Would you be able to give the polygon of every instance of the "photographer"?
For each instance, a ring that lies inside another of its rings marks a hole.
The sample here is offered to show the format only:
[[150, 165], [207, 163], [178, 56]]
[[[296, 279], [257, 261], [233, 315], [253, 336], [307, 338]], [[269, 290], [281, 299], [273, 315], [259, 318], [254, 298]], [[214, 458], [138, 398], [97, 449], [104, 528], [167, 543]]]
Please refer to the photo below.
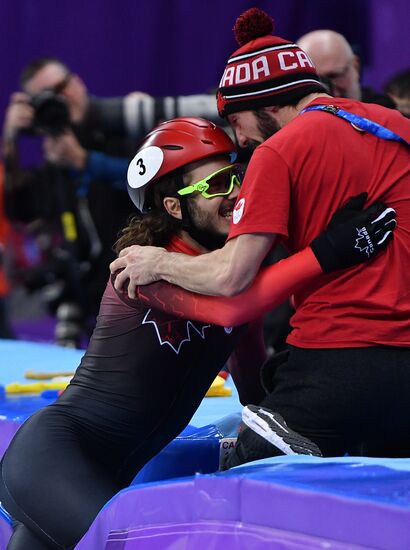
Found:
[[[120, 127], [116, 130], [112, 114], [116, 100], [97, 99], [89, 96], [85, 85], [78, 75], [72, 74], [64, 64], [54, 59], [46, 59], [31, 63], [22, 73], [21, 80], [23, 91], [12, 94], [6, 114], [3, 135], [5, 166], [5, 211], [10, 220], [29, 224], [29, 229], [42, 236], [40, 240], [44, 263], [26, 277], [28, 289], [40, 288], [53, 282], [53, 291], [49, 297], [49, 308], [64, 318], [57, 328], [57, 338], [62, 344], [77, 345], [87, 320], [93, 321], [104, 288], [108, 263], [113, 258], [111, 247], [116, 238], [118, 230], [124, 223], [131, 212], [123, 181], [129, 157], [135, 148], [134, 140], [124, 137], [125, 132]], [[43, 136], [44, 163], [39, 167], [24, 171], [20, 165], [18, 137], [23, 133]]]
[[[13, 93], [6, 113], [3, 135], [6, 176], [5, 195], [6, 211], [10, 220], [30, 223], [36, 220], [35, 230], [46, 234], [46, 238], [41, 240], [48, 261], [46, 266], [31, 273], [27, 282], [29, 288], [38, 288], [49, 282], [59, 281], [62, 288], [59, 296], [51, 295], [51, 311], [55, 311], [60, 303], [74, 303], [73, 316], [82, 317], [76, 306], [80, 305], [85, 317], [95, 317], [105, 284], [108, 265], [114, 258], [111, 247], [131, 211], [124, 183], [129, 160], [133, 156], [139, 140], [162, 119], [186, 115], [201, 115], [213, 120], [219, 119], [212, 94], [156, 98], [140, 92], [133, 92], [122, 98], [97, 98], [89, 95], [84, 81], [57, 58], [47, 58], [32, 62], [23, 71], [21, 77], [22, 92]], [[19, 163], [18, 138], [21, 133], [43, 135], [43, 151], [45, 163], [39, 168], [24, 171]], [[74, 340], [78, 340], [78, 321], [73, 327], [65, 321], [62, 326], [75, 331]], [[63, 308], [63, 317], [67, 317], [67, 308]], [[64, 333], [57, 337], [64, 343]]]

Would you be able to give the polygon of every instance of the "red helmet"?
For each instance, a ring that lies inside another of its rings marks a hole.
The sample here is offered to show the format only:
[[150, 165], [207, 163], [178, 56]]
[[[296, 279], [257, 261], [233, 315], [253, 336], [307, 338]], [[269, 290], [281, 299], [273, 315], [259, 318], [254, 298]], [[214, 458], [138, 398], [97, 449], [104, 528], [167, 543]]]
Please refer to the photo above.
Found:
[[140, 211], [144, 210], [145, 195], [148, 187], [165, 175], [190, 163], [214, 156], [226, 154], [231, 154], [231, 163], [236, 159], [235, 145], [226, 133], [214, 124], [202, 118], [190, 117], [171, 119], [159, 125], [148, 134], [136, 155], [129, 165], [127, 177], [128, 183], [127, 188], [132, 200]]

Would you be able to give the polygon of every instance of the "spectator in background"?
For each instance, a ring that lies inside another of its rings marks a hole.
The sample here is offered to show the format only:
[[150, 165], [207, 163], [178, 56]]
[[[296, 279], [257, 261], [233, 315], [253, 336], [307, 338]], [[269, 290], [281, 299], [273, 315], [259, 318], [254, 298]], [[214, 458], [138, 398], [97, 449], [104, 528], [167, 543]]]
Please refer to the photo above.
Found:
[[410, 118], [410, 70], [408, 69], [393, 76], [384, 86], [384, 91], [395, 103], [399, 111], [408, 118]]
[[343, 35], [332, 30], [320, 30], [310, 32], [300, 37], [297, 43], [311, 58], [320, 77], [330, 82], [333, 96], [350, 98], [369, 103], [376, 103], [391, 108], [395, 108], [395, 103], [388, 97], [376, 92], [370, 88], [361, 86], [360, 77], [361, 67], [359, 57], [353, 51], [351, 46]]
[[[6, 211], [11, 220], [29, 223], [38, 220], [42, 220], [41, 231], [46, 236], [48, 264], [33, 273], [28, 282], [31, 289], [56, 280], [62, 288], [59, 296], [53, 296], [51, 309], [63, 318], [57, 328], [57, 336], [60, 343], [70, 345], [79, 343], [84, 321], [93, 323], [106, 282], [107, 265], [114, 258], [112, 248], [118, 232], [132, 211], [125, 188], [126, 171], [139, 139], [160, 120], [183, 114], [202, 114], [211, 119], [218, 117], [213, 96], [207, 95], [180, 97], [155, 98], [135, 91], [124, 98], [103, 99], [90, 96], [83, 80], [58, 59], [48, 58], [34, 61], [23, 70], [21, 77], [22, 92], [12, 94], [6, 114], [3, 132], [6, 173], [5, 197]], [[18, 139], [21, 132], [43, 133], [44, 164], [37, 169], [23, 170], [19, 162]]]
[[5, 258], [5, 250], [7, 246], [10, 228], [5, 216], [3, 206], [3, 178], [4, 174], [3, 165], [0, 165], [0, 338], [13, 338], [14, 336], [10, 323], [7, 305], [7, 298], [10, 289], [7, 278], [4, 264]]

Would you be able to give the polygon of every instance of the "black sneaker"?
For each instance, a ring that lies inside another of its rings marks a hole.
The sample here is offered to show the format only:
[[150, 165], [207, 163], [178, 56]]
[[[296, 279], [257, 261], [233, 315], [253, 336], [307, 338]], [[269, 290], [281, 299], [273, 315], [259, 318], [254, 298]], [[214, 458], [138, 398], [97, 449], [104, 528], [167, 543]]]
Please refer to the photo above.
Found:
[[250, 462], [264, 458], [283, 455], [281, 451], [267, 441], [267, 440], [260, 436], [251, 429], [242, 423], [235, 447], [223, 457], [223, 461], [220, 465], [220, 470], [222, 471]]
[[283, 418], [277, 413], [265, 408], [259, 406], [249, 405], [243, 408], [242, 413], [242, 420], [250, 429], [268, 442], [280, 452], [275, 455], [268, 455], [266, 456], [289, 455], [294, 455], [301, 454], [321, 457], [322, 453], [317, 445], [309, 439], [290, 429]]

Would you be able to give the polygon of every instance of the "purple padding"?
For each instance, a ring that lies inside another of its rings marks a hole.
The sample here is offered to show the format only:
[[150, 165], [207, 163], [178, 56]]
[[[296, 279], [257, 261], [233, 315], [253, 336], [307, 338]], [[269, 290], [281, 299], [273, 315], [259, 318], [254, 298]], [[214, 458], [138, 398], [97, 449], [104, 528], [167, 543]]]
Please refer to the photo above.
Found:
[[171, 547], [180, 550], [197, 550], [218, 548], [259, 550], [276, 549], [312, 548], [351, 549], [368, 547], [386, 550], [402, 550], [410, 548], [410, 508], [389, 505], [384, 502], [360, 499], [312, 490], [279, 485], [268, 479], [263, 481], [233, 472], [229, 475], [199, 476], [189, 480], [130, 488], [121, 492], [104, 507], [87, 534], [77, 546], [77, 550], [132, 550], [142, 548], [146, 550], [157, 550]]
[[20, 396], [4, 397], [4, 395], [0, 395], [0, 457], [2, 457], [11, 440], [23, 422], [35, 412], [48, 404], [52, 401], [38, 396]]
[[[266, 527], [248, 526], [238, 522], [224, 522], [220, 521], [208, 522], [203, 521], [195, 523], [155, 526], [125, 531], [111, 532], [105, 546], [105, 550], [162, 550], [166, 548], [176, 550], [230, 550], [314, 550], [326, 548], [330, 550], [351, 550], [353, 546], [331, 541], [323, 541], [304, 535], [283, 532], [279, 530]], [[356, 546], [356, 550], [361, 548]]]
[[[146, 486], [141, 489], [127, 489], [114, 498], [102, 511], [87, 534], [77, 546], [76, 550], [160, 550], [171, 548], [178, 550], [228, 549], [236, 550], [294, 550], [304, 548], [308, 550], [323, 548], [323, 540], [300, 533], [290, 533], [266, 525], [250, 524], [240, 519], [242, 515], [241, 504], [243, 485], [240, 479], [206, 478], [198, 478], [177, 483]], [[326, 541], [326, 548], [333, 550], [348, 550], [354, 547], [335, 541]]]
[[4, 420], [0, 422], [0, 458], [2, 457], [6, 450], [10, 442], [21, 425], [21, 423], [12, 421]]
[[11, 520], [7, 513], [0, 507], [0, 550], [6, 549], [8, 542], [12, 532], [11, 525]]
[[45, 316], [34, 320], [27, 319], [13, 322], [13, 329], [18, 339], [22, 340], [47, 343], [52, 344], [55, 340], [55, 333], [56, 321], [55, 317], [49, 316]]
[[7, 544], [11, 536], [12, 532], [11, 526], [2, 519], [0, 517], [0, 547], [1, 549], [5, 549], [7, 548]]

